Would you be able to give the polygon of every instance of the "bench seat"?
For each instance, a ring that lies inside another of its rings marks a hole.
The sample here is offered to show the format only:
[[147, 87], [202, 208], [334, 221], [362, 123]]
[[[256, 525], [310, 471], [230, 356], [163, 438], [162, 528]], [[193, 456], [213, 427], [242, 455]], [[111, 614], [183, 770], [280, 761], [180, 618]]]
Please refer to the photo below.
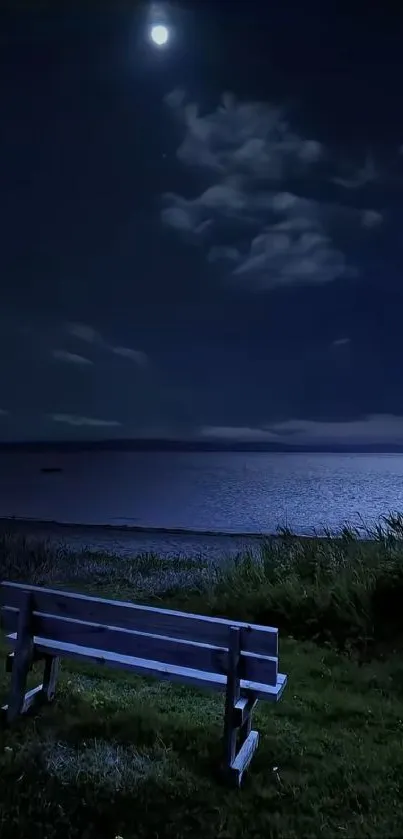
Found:
[[[144, 659], [113, 653], [109, 651], [80, 646], [73, 644], [56, 642], [51, 640], [34, 636], [34, 644], [37, 651], [41, 653], [81, 660], [88, 663], [99, 665], [106, 665], [110, 667], [130, 671], [145, 677], [156, 677], [160, 680], [165, 680], [187, 684], [196, 688], [222, 691], [226, 690], [227, 679], [225, 675], [165, 664], [161, 662]], [[283, 674], [278, 674], [276, 686], [269, 685], [240, 679], [240, 689], [243, 694], [251, 693], [258, 699], [269, 701], [278, 701], [286, 685], [287, 677]], [[15, 646], [17, 635], [14, 633], [6, 637], [11, 647]]]

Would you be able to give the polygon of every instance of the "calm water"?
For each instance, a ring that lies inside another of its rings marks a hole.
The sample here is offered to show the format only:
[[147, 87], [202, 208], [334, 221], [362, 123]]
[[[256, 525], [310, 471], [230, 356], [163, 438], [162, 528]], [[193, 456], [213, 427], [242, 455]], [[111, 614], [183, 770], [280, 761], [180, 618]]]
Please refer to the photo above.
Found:
[[[403, 510], [403, 455], [343, 454], [181, 453], [107, 453], [0, 455], [0, 516], [25, 518], [79, 524], [132, 526], [150, 528], [182, 528], [192, 531], [216, 531], [227, 534], [274, 533], [279, 525], [286, 525], [304, 534], [327, 527], [336, 532], [346, 520], [357, 522], [358, 512], [370, 523], [389, 510]], [[119, 536], [119, 542], [149, 549], [163, 544], [173, 551], [178, 545], [206, 546], [206, 537], [149, 534]], [[61, 473], [45, 474], [40, 471], [44, 467], [62, 467]]]

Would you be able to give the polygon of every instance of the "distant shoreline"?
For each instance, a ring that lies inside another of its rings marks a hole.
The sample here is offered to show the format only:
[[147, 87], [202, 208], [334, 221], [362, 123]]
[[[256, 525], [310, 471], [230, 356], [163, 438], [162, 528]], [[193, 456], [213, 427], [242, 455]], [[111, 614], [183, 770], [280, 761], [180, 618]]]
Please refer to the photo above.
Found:
[[267, 533], [214, 530], [204, 530], [175, 527], [171, 528], [135, 525], [125, 525], [101, 523], [87, 523], [65, 522], [54, 520], [45, 520], [23, 517], [0, 517], [0, 529], [4, 530], [8, 528], [19, 529], [24, 526], [32, 530], [55, 529], [81, 531], [83, 530], [117, 532], [115, 533], [163, 535], [170, 536], [207, 537], [219, 538], [224, 537], [246, 539], [257, 539], [262, 540], [276, 538], [277, 534]]
[[98, 553], [111, 554], [121, 559], [133, 557], [144, 554], [152, 554], [171, 559], [180, 556], [186, 556], [197, 561], [202, 559], [220, 563], [225, 557], [235, 556], [247, 550], [255, 551], [275, 537], [260, 534], [214, 531], [180, 528], [169, 528], [106, 524], [83, 524], [28, 518], [0, 517], [0, 536], [20, 537], [62, 545], [72, 552], [90, 551]]
[[[145, 555], [153, 555], [163, 558], [170, 559], [185, 556], [189, 559], [210, 561], [216, 564], [228, 559], [248, 553], [252, 556], [271, 544], [281, 542], [282, 532], [266, 533], [208, 530], [111, 524], [77, 523], [29, 518], [0, 516], [0, 537], [20, 537], [56, 545], [61, 545], [74, 553], [86, 551], [111, 555], [121, 559]], [[340, 541], [342, 533], [294, 532], [289, 534], [292, 539], [327, 543]], [[364, 530], [362, 533], [354, 532], [354, 538], [363, 543], [373, 542], [374, 536]]]
[[[270, 532], [209, 530], [175, 527], [163, 527], [140, 525], [132, 525], [100, 523], [81, 523], [23, 517], [0, 517], [0, 532], [15, 530], [20, 532], [25, 529], [27, 531], [67, 531], [77, 536], [88, 531], [94, 535], [107, 534], [111, 536], [128, 535], [151, 536], [182, 537], [192, 539], [200, 539], [205, 538], [231, 540], [247, 540], [251, 542], [264, 542], [268, 540], [275, 540], [281, 538], [281, 532]], [[311, 531], [303, 532], [293, 531], [293, 536], [300, 539], [335, 539], [340, 538], [340, 534], [336, 532], [329, 534]], [[364, 541], [369, 541], [363, 536], [356, 536]]]
[[93, 452], [102, 453], [110, 452], [121, 453], [137, 452], [152, 453], [230, 453], [326, 454], [403, 454], [403, 442], [375, 443], [329, 443], [298, 443], [251, 441], [198, 440], [160, 439], [153, 438], [135, 439], [115, 439], [62, 440], [46, 441], [40, 440], [0, 441], [0, 454], [15, 453], [60, 454]]

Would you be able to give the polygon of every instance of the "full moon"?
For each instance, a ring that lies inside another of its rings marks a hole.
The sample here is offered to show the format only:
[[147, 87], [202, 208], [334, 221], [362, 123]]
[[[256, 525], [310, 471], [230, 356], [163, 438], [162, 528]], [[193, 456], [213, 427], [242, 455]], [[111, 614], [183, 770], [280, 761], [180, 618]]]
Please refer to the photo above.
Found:
[[162, 46], [166, 44], [169, 38], [169, 32], [166, 26], [160, 24], [158, 25], [154, 25], [151, 27], [150, 34], [152, 40], [154, 44], [158, 46]]

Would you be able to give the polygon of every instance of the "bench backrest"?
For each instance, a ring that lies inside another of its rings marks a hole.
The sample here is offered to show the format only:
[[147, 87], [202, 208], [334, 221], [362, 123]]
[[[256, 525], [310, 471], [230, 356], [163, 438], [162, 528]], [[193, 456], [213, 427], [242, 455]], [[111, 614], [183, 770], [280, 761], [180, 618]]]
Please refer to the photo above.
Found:
[[230, 639], [230, 628], [234, 626], [241, 630], [241, 667], [242, 679], [267, 685], [276, 685], [278, 668], [278, 629], [211, 617], [95, 597], [76, 593], [3, 581], [0, 588], [1, 624], [8, 635], [17, 632], [19, 613], [29, 597], [33, 634], [39, 638], [145, 659], [216, 674], [225, 674], [227, 670], [227, 656]]

